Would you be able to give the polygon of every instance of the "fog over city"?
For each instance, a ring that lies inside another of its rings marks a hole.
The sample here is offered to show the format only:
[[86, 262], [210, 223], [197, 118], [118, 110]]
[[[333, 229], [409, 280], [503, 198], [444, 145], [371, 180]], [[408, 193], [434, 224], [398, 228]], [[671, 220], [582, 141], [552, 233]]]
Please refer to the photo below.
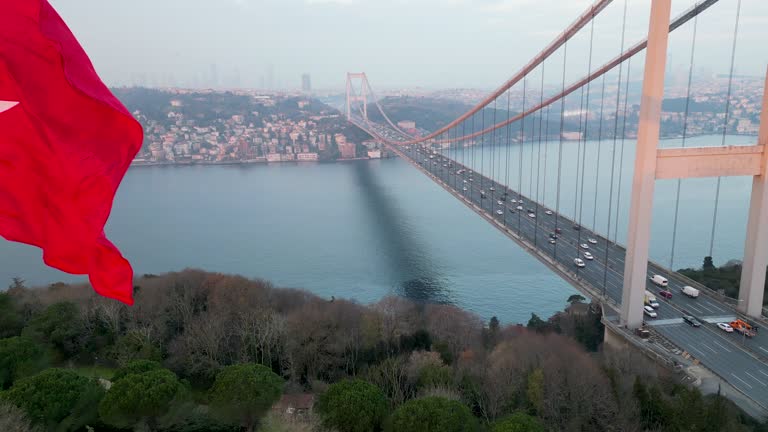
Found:
[[[461, 87], [490, 88], [505, 80], [591, 4], [586, 0], [264, 0], [81, 0], [75, 1], [55, 0], [51, 1], [88, 52], [101, 76], [111, 85], [206, 87], [243, 87], [273, 89], [298, 89], [302, 73], [311, 73], [314, 89], [341, 89], [346, 71], [364, 70], [379, 88], [423, 87], [428, 88]], [[737, 6], [737, 0], [722, 0], [699, 18], [701, 31], [696, 38], [708, 46], [696, 52], [695, 67], [698, 74], [727, 74]], [[759, 33], [768, 23], [768, 3], [761, 0], [742, 0], [735, 67], [737, 74], [762, 75], [766, 57]], [[624, 0], [618, 0], [595, 20], [595, 62], [602, 62], [619, 52]], [[626, 47], [641, 39], [647, 27], [648, 0], [628, 0]], [[687, 26], [670, 36], [670, 70], [687, 70], [692, 26]], [[581, 32], [573, 42], [581, 53], [589, 42], [589, 31]], [[673, 17], [695, 4], [689, 0], [673, 1]], [[570, 67], [574, 78], [580, 73], [578, 68]], [[583, 61], [586, 72], [586, 56], [568, 61]]]

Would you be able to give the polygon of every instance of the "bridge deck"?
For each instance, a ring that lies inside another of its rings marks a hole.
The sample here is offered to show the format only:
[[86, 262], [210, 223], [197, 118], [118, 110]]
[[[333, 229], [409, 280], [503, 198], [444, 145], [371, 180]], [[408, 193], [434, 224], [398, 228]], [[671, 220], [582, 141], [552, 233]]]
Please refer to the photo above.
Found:
[[[614, 308], [621, 304], [625, 249], [620, 245], [610, 242], [604, 237], [583, 227], [576, 231], [573, 221], [513, 190], [439, 153], [433, 155], [416, 146], [407, 146], [393, 150], [426, 173], [497, 227], [522, 241], [530, 253], [546, 263], [579, 289]], [[717, 328], [715, 323], [737, 316], [733, 306], [713, 296], [701, 294], [696, 300], [681, 294], [682, 287], [688, 284], [682, 276], [653, 263], [649, 263], [648, 277], [658, 273], [669, 279], [669, 289], [673, 294], [672, 300], [659, 296], [660, 288], [648, 281], [647, 289], [654, 294], [661, 305], [657, 310], [658, 318], [645, 317], [646, 323], [697, 359], [705, 366], [768, 411], [768, 335], [760, 333], [751, 340], [735, 333], [727, 334]], [[682, 315], [693, 315], [702, 322], [701, 328], [694, 328], [682, 322]], [[383, 130], [371, 131], [372, 124], [353, 119], [356, 124], [374, 135], [382, 136]], [[550, 235], [560, 229], [559, 237], [554, 244], [549, 243]], [[584, 268], [577, 267], [573, 262], [578, 256], [586, 263]], [[584, 253], [588, 251], [595, 256], [593, 260], [584, 259]], [[535, 218], [529, 217], [529, 208], [534, 210]], [[522, 198], [523, 212], [517, 209]], [[580, 244], [586, 244], [590, 249], [583, 249]], [[587, 239], [595, 239], [596, 243], [590, 243]], [[467, 170], [462, 174], [456, 173], [462, 169]]]

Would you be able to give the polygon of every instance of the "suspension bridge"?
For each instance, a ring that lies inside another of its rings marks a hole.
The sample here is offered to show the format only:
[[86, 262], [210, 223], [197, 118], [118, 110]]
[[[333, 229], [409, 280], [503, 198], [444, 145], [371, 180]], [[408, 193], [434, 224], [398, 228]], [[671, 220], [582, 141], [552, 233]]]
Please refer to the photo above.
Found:
[[[720, 146], [690, 146], [690, 115], [699, 18], [719, 0], [701, 0], [672, 18], [670, 0], [652, 0], [648, 13], [647, 38], [627, 44], [627, 0], [623, 4], [617, 54], [603, 63], [595, 61], [595, 20], [610, 7], [622, 7], [611, 0], [597, 0], [509, 80], [457, 119], [434, 131], [418, 136], [401, 129], [384, 111], [364, 73], [347, 73], [346, 118], [421, 171], [582, 292], [604, 305], [609, 320], [630, 331], [646, 325], [686, 352], [768, 413], [768, 335], [759, 332], [750, 338], [724, 333], [715, 324], [745, 319], [760, 327], [768, 323], [762, 313], [764, 287], [768, 262], [768, 122], [768, 85], [764, 85], [758, 137], [750, 145], [725, 145], [728, 126], [733, 114], [734, 63], [740, 22], [741, 0], [726, 2], [736, 6], [730, 27], [729, 72]], [[739, 298], [734, 300], [673, 271], [680, 201], [680, 181], [689, 178], [717, 178], [709, 251], [712, 256], [722, 177], [749, 176], [752, 180]], [[687, 30], [691, 36], [686, 56], [688, 71], [682, 132], [672, 147], [659, 144], [670, 34]], [[670, 264], [649, 261], [654, 185], [660, 179], [677, 180]], [[629, 113], [632, 78], [642, 81], [635, 131]], [[585, 182], [588, 158], [597, 162], [593, 197], [586, 196]], [[619, 242], [619, 215], [628, 205], [625, 241]], [[571, 80], [573, 57], [586, 58], [586, 68]], [[648, 291], [656, 296], [661, 304], [653, 313], [645, 309]], [[586, 53], [573, 49], [577, 36], [589, 41]], [[695, 287], [701, 294], [695, 299], [682, 294], [683, 286]], [[634, 149], [633, 170], [626, 170], [622, 162]], [[642, 76], [631, 77], [633, 61], [643, 65]], [[655, 274], [669, 281], [664, 287], [650, 282]], [[697, 329], [685, 320], [692, 316], [703, 325]], [[369, 110], [376, 110], [382, 121], [369, 119]], [[590, 117], [591, 107], [600, 113]]]

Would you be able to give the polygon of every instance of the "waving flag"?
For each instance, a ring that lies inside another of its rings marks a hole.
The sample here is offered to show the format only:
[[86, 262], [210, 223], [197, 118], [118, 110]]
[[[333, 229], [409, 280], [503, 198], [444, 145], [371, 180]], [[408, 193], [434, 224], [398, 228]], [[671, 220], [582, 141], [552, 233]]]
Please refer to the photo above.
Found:
[[93, 288], [100, 294], [132, 305], [132, 267], [105, 235], [104, 226], [110, 213], [115, 193], [132, 159], [140, 148], [143, 137], [141, 126], [100, 80], [86, 54], [61, 18], [46, 0], [0, 0], [0, 234], [7, 239], [41, 247], [45, 264], [71, 274], [88, 274]]

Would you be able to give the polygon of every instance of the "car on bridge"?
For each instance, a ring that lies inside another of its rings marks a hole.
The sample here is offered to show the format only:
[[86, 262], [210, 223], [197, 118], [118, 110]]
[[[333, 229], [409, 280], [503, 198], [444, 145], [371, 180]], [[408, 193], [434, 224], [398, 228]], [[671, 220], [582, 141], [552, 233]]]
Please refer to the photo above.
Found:
[[580, 246], [582, 249], [588, 250], [589, 249], [589, 245], [585, 243], [580, 244]]
[[489, 190], [491, 191], [495, 191], [495, 188], [494, 187], [490, 187]]
[[503, 202], [501, 200], [497, 200], [497, 204], [499, 205], [503, 205]]
[[683, 321], [693, 327], [700, 327], [701, 323], [694, 317], [689, 315], [685, 315], [684, 317], [683, 315]]
[[589, 252], [584, 252], [584, 258], [588, 260], [592, 260], [594, 259], [593, 255]]
[[549, 215], [553, 215], [553, 212], [551, 210], [547, 210], [546, 209], [545, 214]]
[[576, 224], [574, 226], [573, 224], [573, 229], [577, 231], [580, 231], [581, 228], [580, 225]]
[[550, 233], [549, 236], [550, 238], [555, 239], [559, 238], [559, 236], [555, 233]]
[[534, 213], [530, 213], [527, 215], [531, 218], [536, 218], [536, 215]]
[[671, 291], [667, 290], [664, 290], [660, 291], [659, 295], [667, 299], [671, 299], [673, 295]]
[[550, 244], [556, 244], [556, 240], [554, 238], [550, 238], [549, 241]]
[[593, 238], [588, 238], [588, 242], [591, 244], [597, 244], [597, 240]]
[[496, 214], [501, 215], [505, 214], [504, 213], [502, 209], [498, 209], [496, 212]]
[[560, 234], [562, 233], [562, 229], [560, 228], [555, 228], [555, 232], [556, 234]]
[[649, 306], [644, 306], [643, 310], [645, 315], [646, 315], [652, 318], [656, 318], [658, 316], [656, 311], [651, 307]]
[[468, 188], [467, 187], [463, 187], [463, 191], [468, 191]]
[[576, 258], [574, 259], [574, 263], [577, 267], [581, 268], [585, 267], [585, 263], [582, 259], [578, 258]]
[[717, 323], [717, 327], [727, 333], [731, 333], [734, 331], [732, 327], [727, 323], [721, 322], [722, 323]]
[[519, 205], [515, 208], [518, 209], [516, 210], [523, 211], [523, 207]]

